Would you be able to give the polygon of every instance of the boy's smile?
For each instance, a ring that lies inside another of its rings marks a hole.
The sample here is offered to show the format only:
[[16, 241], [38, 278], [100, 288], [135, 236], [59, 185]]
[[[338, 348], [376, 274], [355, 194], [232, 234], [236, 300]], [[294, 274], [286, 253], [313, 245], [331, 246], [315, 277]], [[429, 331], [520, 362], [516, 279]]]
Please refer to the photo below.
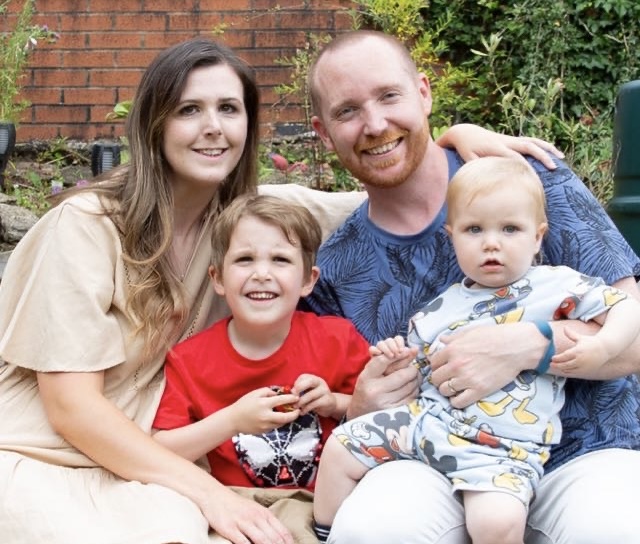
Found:
[[284, 340], [289, 331], [291, 317], [297, 306], [300, 298], [310, 293], [317, 276], [317, 269], [313, 270], [311, 277], [305, 277], [303, 260], [299, 239], [290, 240], [281, 228], [254, 216], [246, 216], [241, 218], [232, 234], [221, 273], [213, 272], [215, 292], [225, 297], [234, 317], [230, 326], [241, 336], [269, 335]]

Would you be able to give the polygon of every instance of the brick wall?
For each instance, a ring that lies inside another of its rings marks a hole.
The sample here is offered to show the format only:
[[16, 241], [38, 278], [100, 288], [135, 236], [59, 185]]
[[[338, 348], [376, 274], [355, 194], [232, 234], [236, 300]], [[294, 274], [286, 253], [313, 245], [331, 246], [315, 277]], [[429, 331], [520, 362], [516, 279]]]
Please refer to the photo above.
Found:
[[[289, 81], [291, 69], [277, 64], [275, 60], [294, 56], [296, 48], [304, 47], [308, 33], [334, 33], [352, 26], [348, 10], [353, 7], [352, 2], [343, 0], [37, 0], [34, 23], [44, 24], [61, 35], [55, 44], [39, 44], [32, 53], [24, 81], [24, 97], [32, 103], [23, 113], [17, 134], [20, 142], [61, 137], [90, 141], [99, 138], [114, 138], [123, 134], [123, 122], [106, 122], [105, 117], [116, 102], [132, 98], [144, 68], [161, 49], [195, 35], [210, 35], [214, 29], [224, 30], [218, 38], [238, 52], [240, 56], [255, 67], [262, 95], [262, 121], [265, 135], [277, 124], [303, 121], [304, 116], [298, 103], [274, 106], [279, 98], [273, 87]], [[0, 19], [0, 32], [10, 29], [23, 0], [14, 0], [9, 3], [8, 14]]]

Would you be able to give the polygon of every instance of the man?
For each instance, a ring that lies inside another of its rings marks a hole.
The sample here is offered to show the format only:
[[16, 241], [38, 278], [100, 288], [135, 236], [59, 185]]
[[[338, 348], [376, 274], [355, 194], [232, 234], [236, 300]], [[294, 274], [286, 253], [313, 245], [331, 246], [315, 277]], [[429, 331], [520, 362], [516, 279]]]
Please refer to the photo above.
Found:
[[[369, 198], [323, 246], [318, 261], [322, 274], [308, 305], [318, 313], [335, 313], [349, 318], [370, 342], [406, 332], [409, 317], [450, 284], [463, 278], [444, 228], [444, 199], [448, 181], [463, 162], [457, 153], [435, 144], [430, 137], [428, 119], [433, 102], [427, 77], [419, 73], [405, 48], [395, 38], [371, 31], [358, 31], [339, 36], [324, 48], [310, 71], [309, 79], [314, 111], [313, 126], [329, 150], [334, 150], [344, 165], [363, 183]], [[603, 367], [607, 371], [570, 381], [562, 414], [565, 436], [553, 452], [530, 512], [526, 540], [527, 544], [634, 542], [640, 539], [637, 509], [640, 480], [640, 389], [635, 377], [623, 377], [640, 370], [640, 338], [626, 352]], [[368, 473], [337, 514], [329, 541], [338, 544], [403, 542], [454, 544], [468, 543], [461, 504], [452, 496], [449, 483], [428, 466], [411, 460], [386, 464]], [[640, 298], [634, 276], [640, 276], [640, 261], [613, 225], [602, 208], [571, 171], [562, 162], [551, 172], [530, 158], [544, 185], [548, 204], [550, 230], [542, 249], [545, 264], [564, 264], [598, 277]], [[434, 357], [432, 380], [456, 407], [463, 407], [504, 386], [523, 370], [536, 368], [550, 341], [531, 324], [519, 323], [500, 327], [478, 328], [448, 336], [447, 347]], [[412, 367], [391, 370], [369, 366], [362, 372], [348, 413], [349, 417], [398, 404], [416, 395], [416, 374]], [[563, 328], [587, 331], [591, 325], [551, 322], [557, 352], [572, 344]]]

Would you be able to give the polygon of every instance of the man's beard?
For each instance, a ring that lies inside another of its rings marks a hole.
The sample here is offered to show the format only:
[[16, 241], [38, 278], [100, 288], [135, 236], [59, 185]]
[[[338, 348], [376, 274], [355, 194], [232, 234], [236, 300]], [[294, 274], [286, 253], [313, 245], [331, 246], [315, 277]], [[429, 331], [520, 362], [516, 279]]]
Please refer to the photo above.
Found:
[[[407, 131], [392, 130], [384, 133], [374, 139], [370, 139], [355, 147], [356, 159], [351, 155], [347, 157], [338, 155], [339, 159], [355, 178], [366, 185], [379, 188], [391, 188], [403, 184], [418, 167], [424, 158], [430, 137], [428, 124], [425, 118], [422, 131], [411, 133]], [[360, 160], [363, 150], [375, 148], [396, 141], [400, 138], [404, 139], [400, 144], [406, 146], [406, 151], [402, 156], [386, 159], [382, 156], [377, 162], [369, 161], [364, 165]], [[403, 161], [402, 167], [392, 174], [389, 172], [390, 168], [396, 165], [399, 161]]]

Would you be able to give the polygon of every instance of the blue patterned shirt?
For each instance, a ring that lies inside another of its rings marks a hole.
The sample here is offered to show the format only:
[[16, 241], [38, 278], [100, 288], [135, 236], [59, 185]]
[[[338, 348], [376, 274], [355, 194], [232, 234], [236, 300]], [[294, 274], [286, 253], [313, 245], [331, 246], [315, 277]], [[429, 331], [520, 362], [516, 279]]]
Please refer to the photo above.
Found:
[[[433, 222], [421, 232], [410, 236], [393, 235], [377, 227], [368, 219], [368, 202], [365, 201], [321, 247], [318, 257], [321, 276], [313, 292], [304, 302], [316, 313], [337, 315], [349, 318], [370, 343], [398, 334], [406, 336], [410, 317], [449, 286], [462, 280], [463, 274], [457, 263], [452, 245], [444, 228], [446, 208], [442, 209]], [[529, 159], [545, 187], [549, 230], [542, 245], [543, 264], [568, 266], [590, 276], [599, 276], [609, 285], [625, 277], [640, 276], [640, 260], [622, 236], [597, 200], [567, 165], [559, 160], [557, 170], [549, 171], [535, 159]], [[578, 455], [605, 448], [640, 449], [640, 388], [635, 376], [602, 382], [582, 380], [567, 380], [566, 401], [561, 413], [563, 428], [562, 441], [552, 449], [551, 459], [546, 466], [547, 472]], [[447, 149], [450, 179], [463, 163], [461, 156]]]

